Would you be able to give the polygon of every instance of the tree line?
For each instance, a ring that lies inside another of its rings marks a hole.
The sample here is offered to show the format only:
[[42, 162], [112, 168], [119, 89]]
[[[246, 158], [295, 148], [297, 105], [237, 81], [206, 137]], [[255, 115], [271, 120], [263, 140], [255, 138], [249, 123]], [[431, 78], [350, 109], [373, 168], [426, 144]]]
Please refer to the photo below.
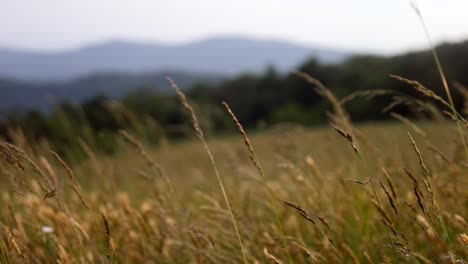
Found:
[[[45, 140], [64, 155], [80, 155], [80, 139], [99, 151], [114, 153], [116, 146], [116, 133], [121, 129], [130, 130], [146, 141], [157, 144], [163, 139], [182, 139], [189, 135], [187, 117], [173, 94], [160, 92], [156, 87], [148, 87], [129, 93], [117, 101], [108, 100], [105, 96], [97, 96], [78, 105], [65, 102], [58, 104], [50, 114], [34, 110], [24, 113], [12, 112], [4, 116], [0, 125], [0, 136], [8, 140], [15, 140], [19, 133], [29, 140], [37, 142]], [[430, 112], [423, 108], [425, 104], [436, 109], [447, 110], [436, 101], [432, 101], [414, 90], [409, 84], [390, 78], [391, 73], [419, 82], [445, 99], [445, 92], [431, 52], [427, 50], [394, 56], [356, 55], [339, 64], [321, 64], [318, 60], [311, 58], [298, 67], [298, 71], [307, 73], [319, 80], [339, 98], [354, 121], [384, 120], [389, 118], [389, 112], [393, 111], [420, 118], [430, 118]], [[230, 131], [234, 129], [232, 122], [221, 105], [222, 101], [227, 101], [244, 126], [250, 129], [282, 123], [297, 123], [307, 126], [322, 124], [327, 121], [326, 112], [330, 107], [327, 101], [322, 99], [308, 82], [291, 73], [283, 74], [278, 72], [272, 67], [268, 67], [262, 75], [243, 74], [214, 85], [200, 83], [185, 89], [187, 96], [199, 113], [201, 124], [208, 133]], [[449, 84], [452, 88], [453, 97], [457, 110], [465, 107], [463, 84], [468, 84], [468, 41], [459, 43], [443, 44], [437, 47]]]

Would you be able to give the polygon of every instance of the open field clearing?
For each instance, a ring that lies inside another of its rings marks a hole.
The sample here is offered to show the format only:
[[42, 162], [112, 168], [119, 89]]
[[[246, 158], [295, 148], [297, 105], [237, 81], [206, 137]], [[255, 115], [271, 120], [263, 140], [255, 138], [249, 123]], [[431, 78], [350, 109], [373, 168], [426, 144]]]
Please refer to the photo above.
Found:
[[[463, 263], [468, 255], [467, 217], [468, 213], [467, 167], [464, 151], [454, 123], [419, 123], [417, 129], [398, 123], [370, 123], [356, 127], [352, 145], [331, 127], [305, 129], [299, 126], [283, 125], [253, 134], [250, 139], [255, 155], [256, 168], [241, 136], [234, 135], [207, 140], [231, 206], [247, 262], [252, 263]], [[59, 263], [115, 262], [124, 263], [234, 263], [243, 261], [240, 244], [209, 158], [202, 145], [195, 140], [177, 144], [165, 143], [157, 150], [144, 147], [125, 131], [119, 140], [120, 152], [114, 156], [102, 156], [88, 152], [89, 158], [71, 169], [44, 146], [35, 146], [34, 153], [26, 143], [15, 146], [2, 144], [2, 206], [0, 210], [2, 261], [8, 263], [40, 262]]]

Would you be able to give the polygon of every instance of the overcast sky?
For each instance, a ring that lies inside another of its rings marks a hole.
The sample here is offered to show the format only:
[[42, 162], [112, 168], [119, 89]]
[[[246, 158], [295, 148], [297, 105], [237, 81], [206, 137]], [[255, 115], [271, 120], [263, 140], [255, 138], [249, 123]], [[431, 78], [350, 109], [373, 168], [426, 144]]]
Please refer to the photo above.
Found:
[[[427, 42], [419, 22], [408, 0], [182, 0], [0, 0], [0, 47], [8, 47], [39, 50], [58, 50], [74, 48], [93, 43], [116, 39], [136, 41], [172, 43], [183, 43], [215, 36], [234, 35], [285, 40], [301, 44], [340, 48], [345, 50], [390, 53], [427, 47]], [[468, 39], [468, 0], [419, 0], [418, 2], [434, 41]]]

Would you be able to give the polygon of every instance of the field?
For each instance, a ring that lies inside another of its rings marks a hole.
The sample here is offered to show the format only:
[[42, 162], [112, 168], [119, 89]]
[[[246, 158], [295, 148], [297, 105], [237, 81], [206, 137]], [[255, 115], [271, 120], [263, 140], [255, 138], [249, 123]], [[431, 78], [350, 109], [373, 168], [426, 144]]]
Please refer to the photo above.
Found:
[[[15, 77], [1, 78], [0, 125], [0, 263], [162, 263], [166, 264], [243, 263], [300, 263], [415, 263], [468, 264], [468, 94], [466, 68], [468, 41], [435, 45], [416, 1], [409, 0], [420, 22], [431, 49], [394, 55], [349, 54], [320, 48], [312, 52], [314, 56], [297, 65], [297, 71], [288, 72], [274, 64], [261, 73], [249, 73], [248, 65], [267, 53], [289, 57], [308, 47], [275, 41], [264, 48], [250, 49], [264, 42], [259, 39], [244, 45], [234, 38], [228, 49], [217, 46], [228, 41], [218, 37], [209, 46], [199, 39], [194, 44], [152, 45], [148, 42], [139, 48], [122, 41], [81, 48], [77, 52], [61, 51], [53, 54], [6, 52], [6, 72], [20, 70], [17, 76], [27, 76], [29, 70], [39, 66], [32, 74], [34, 80], [76, 74], [70, 81], [36, 83]], [[183, 89], [163, 73], [136, 73], [136, 69], [174, 59], [175, 64], [162, 64], [151, 70], [176, 69], [207, 73], [207, 77], [174, 73]], [[412, 46], [414, 36], [395, 34], [391, 45], [395, 45], [400, 37], [406, 37], [404, 46]], [[398, 25], [385, 23], [381, 32], [390, 36]], [[341, 56], [341, 62], [327, 62], [319, 56], [322, 52], [328, 57]], [[102, 20], [113, 26], [112, 17], [135, 20], [132, 16], [113, 15]], [[203, 15], [202, 7], [189, 16], [173, 20], [180, 24], [194, 15]], [[443, 12], [434, 6], [432, 25]], [[106, 16], [119, 9], [103, 4]], [[219, 16], [223, 9], [216, 6], [206, 10]], [[361, 24], [349, 23], [346, 36]], [[275, 24], [287, 29], [287, 24], [275, 17]], [[231, 70], [240, 75], [223, 79]], [[123, 37], [129, 25], [117, 29]], [[354, 36], [367, 37], [360, 28]], [[376, 12], [369, 12], [377, 27]], [[143, 25], [144, 12], [135, 25]], [[251, 22], [249, 26], [248, 34], [255, 34]], [[458, 29], [454, 24], [444, 34]], [[220, 72], [210, 78], [209, 71]], [[98, 70], [107, 63], [111, 68]], [[199, 31], [203, 19], [197, 19]], [[180, 12], [163, 12], [173, 16]], [[167, 93], [170, 86], [176, 93]]]
[[[334, 127], [305, 128], [295, 125], [281, 125], [253, 133], [247, 138], [235, 135], [210, 138], [206, 141], [207, 150], [197, 139], [182, 143], [166, 143], [154, 150], [123, 130], [119, 141], [119, 153], [113, 156], [97, 155], [82, 144], [88, 155], [87, 159], [71, 168], [43, 142], [33, 147], [19, 137], [15, 145], [2, 143], [1, 181], [2, 203], [0, 210], [0, 256], [5, 263], [236, 263], [245, 261], [251, 263], [464, 263], [468, 255], [467, 215], [468, 211], [467, 167], [464, 150], [455, 123], [446, 121], [420, 123], [371, 123], [352, 126], [350, 122]], [[212, 155], [214, 163], [210, 161], [207, 149]], [[225, 197], [219, 186], [225, 189]]]

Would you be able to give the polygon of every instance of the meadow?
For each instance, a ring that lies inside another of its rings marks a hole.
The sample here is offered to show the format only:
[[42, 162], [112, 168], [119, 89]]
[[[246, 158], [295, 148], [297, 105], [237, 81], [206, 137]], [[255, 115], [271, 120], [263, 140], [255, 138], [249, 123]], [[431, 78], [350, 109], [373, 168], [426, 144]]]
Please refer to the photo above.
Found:
[[283, 124], [247, 133], [226, 103], [226, 114], [231, 117], [240, 134], [205, 138], [197, 117], [189, 102], [172, 82], [183, 108], [187, 109], [195, 132], [193, 140], [177, 143], [165, 141], [157, 149], [141, 141], [129, 131], [120, 131], [118, 138], [118, 152], [112, 156], [96, 153], [82, 140], [81, 145], [88, 157], [82, 161], [71, 166], [50, 148], [46, 141], [32, 142], [18, 134], [14, 143], [1, 142], [1, 178], [2, 205], [0, 212], [0, 257], [4, 263], [300, 263], [464, 263], [468, 256], [468, 188], [467, 177], [468, 167], [464, 138], [466, 123], [461, 116], [455, 116], [456, 122], [444, 119], [416, 123], [395, 113], [393, 122], [354, 124], [331, 92], [314, 79], [309, 78], [316, 91], [331, 102], [330, 126], [307, 128], [293, 124]]

